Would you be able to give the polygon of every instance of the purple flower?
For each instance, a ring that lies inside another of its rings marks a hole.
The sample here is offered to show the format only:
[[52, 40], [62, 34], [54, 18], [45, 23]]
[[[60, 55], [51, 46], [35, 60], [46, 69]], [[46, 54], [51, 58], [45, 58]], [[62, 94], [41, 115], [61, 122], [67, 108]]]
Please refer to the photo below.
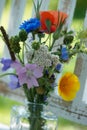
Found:
[[2, 58], [0, 62], [3, 64], [2, 71], [5, 71], [10, 68], [13, 61], [10, 59], [6, 59]]
[[39, 19], [35, 18], [31, 18], [30, 20], [25, 21], [21, 24], [19, 28], [22, 29], [26, 30], [27, 34], [28, 33], [35, 30], [39, 28], [41, 24]]
[[67, 61], [69, 58], [69, 56], [66, 46], [62, 46], [61, 55], [62, 60]]
[[43, 76], [43, 72], [42, 74], [43, 70], [43, 68], [35, 64], [27, 64], [24, 66], [23, 66], [19, 63], [18, 62], [14, 62], [12, 65], [12, 68], [13, 66], [16, 70], [16, 74], [17, 73], [20, 85], [22, 85], [26, 83], [28, 86], [28, 88], [30, 88], [34, 86], [39, 86], [37, 79]]
[[12, 75], [10, 76], [11, 82], [10, 80], [9, 86], [11, 89], [15, 89], [20, 87], [19, 81], [17, 77], [18, 76]]

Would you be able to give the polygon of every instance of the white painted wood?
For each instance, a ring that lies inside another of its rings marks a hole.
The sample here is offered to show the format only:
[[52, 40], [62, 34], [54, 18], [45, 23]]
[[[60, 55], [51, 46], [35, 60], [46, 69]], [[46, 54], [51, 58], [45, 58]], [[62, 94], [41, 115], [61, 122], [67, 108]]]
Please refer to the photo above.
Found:
[[4, 7], [5, 3], [5, 0], [1, 0], [0, 3], [0, 18], [1, 18]]
[[[11, 5], [12, 3], [11, 7], [10, 16], [8, 26], [8, 32], [6, 32], [10, 35], [8, 36], [16, 35], [17, 34], [19, 30], [19, 26], [22, 20], [22, 19], [24, 12], [26, 1], [27, 0], [12, 0], [12, 1]], [[9, 53], [7, 48], [5, 45], [4, 49], [4, 53], [5, 52], [3, 56], [5, 57], [9, 57]]]
[[87, 29], [87, 11], [86, 9], [86, 13], [84, 21], [84, 29]]
[[87, 125], [87, 106], [83, 105], [85, 104], [81, 104], [82, 106], [81, 107], [77, 106], [73, 106], [72, 103], [73, 102], [66, 102], [60, 98], [58, 98], [58, 96], [52, 93], [51, 98], [49, 98], [49, 105], [47, 109], [52, 110], [50, 111], [54, 112], [55, 115], [58, 115], [58, 117], [63, 117], [64, 118], [80, 124]]
[[9, 126], [4, 124], [0, 123], [0, 130], [10, 130]]
[[65, 27], [68, 27], [66, 28], [70, 29], [73, 18], [75, 8], [76, 4], [76, 0], [59, 0], [58, 5], [58, 10], [61, 11], [62, 11], [68, 14], [68, 19], [67, 19]]
[[[84, 91], [87, 91], [87, 55], [83, 54], [81, 54], [77, 56], [77, 59], [75, 67], [75, 73], [79, 78], [81, 86], [80, 91], [78, 92], [76, 100], [74, 102], [74, 106], [76, 103], [76, 105], [80, 104], [81, 106], [81, 101], [82, 103], [84, 99], [85, 103], [87, 103], [87, 102], [84, 98], [83, 100], [84, 96], [87, 97], [86, 94], [87, 92]], [[84, 21], [84, 29], [87, 29], [87, 10], [86, 13]], [[83, 39], [82, 41], [85, 42], [86, 46], [87, 44], [87, 39]]]
[[24, 12], [26, 1], [27, 0], [12, 0], [11, 10], [10, 15], [8, 29], [8, 33], [10, 36], [13, 35], [17, 34], [19, 30], [19, 28], [18, 28], [21, 22]]
[[80, 90], [78, 93], [76, 98], [74, 102], [74, 106], [76, 103], [76, 105], [81, 104], [81, 103], [83, 99], [84, 90], [87, 84], [86, 82], [87, 78], [87, 55], [78, 55], [76, 64], [75, 69], [75, 74], [79, 77], [80, 83], [80, 87], [81, 85]]

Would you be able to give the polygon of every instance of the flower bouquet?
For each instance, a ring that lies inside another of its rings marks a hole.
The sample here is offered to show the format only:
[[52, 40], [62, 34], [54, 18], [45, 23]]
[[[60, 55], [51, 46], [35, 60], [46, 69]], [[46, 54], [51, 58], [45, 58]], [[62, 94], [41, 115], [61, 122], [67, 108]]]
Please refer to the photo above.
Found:
[[[79, 89], [80, 85], [78, 78], [76, 75], [69, 72], [64, 75], [60, 80], [57, 85], [55, 84], [56, 74], [61, 72], [62, 64], [69, 62], [70, 59], [80, 52], [85, 53], [85, 46], [84, 48], [82, 44], [80, 46], [80, 42], [75, 42], [75, 36], [73, 32], [71, 30], [69, 31], [65, 28], [64, 27], [65, 22], [68, 16], [66, 13], [58, 11], [39, 11], [42, 2], [38, 2], [36, 6], [34, 2], [33, 1], [34, 4], [36, 15], [32, 18], [23, 22], [19, 27], [19, 32], [17, 35], [9, 37], [5, 30], [3, 26], [0, 26], [1, 36], [5, 43], [8, 48], [9, 52], [11, 58], [7, 59], [8, 58], [1, 58], [0, 62], [3, 66], [2, 71], [6, 72], [9, 68], [13, 68], [13, 72], [5, 73], [0, 76], [0, 77], [4, 76], [9, 75], [11, 79], [11, 81], [8, 86], [12, 89], [22, 88], [25, 94], [27, 101], [28, 111], [31, 113], [29, 117], [27, 116], [28, 120], [30, 124], [29, 130], [46, 130], [48, 129], [44, 127], [46, 123], [46, 120], [41, 115], [43, 111], [43, 104], [49, 104], [48, 100], [47, 100], [50, 95], [51, 92], [54, 91], [55, 87], [58, 86], [58, 90], [59, 94], [64, 100], [69, 101], [73, 100], [75, 98], [76, 94]], [[21, 130], [21, 127], [17, 127], [18, 130]], [[38, 117], [40, 118], [35, 118]]]

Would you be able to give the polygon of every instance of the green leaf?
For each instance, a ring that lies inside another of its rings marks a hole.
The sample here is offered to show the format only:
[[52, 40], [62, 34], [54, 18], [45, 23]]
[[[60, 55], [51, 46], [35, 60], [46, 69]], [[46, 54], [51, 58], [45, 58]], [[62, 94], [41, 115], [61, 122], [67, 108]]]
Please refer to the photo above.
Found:
[[49, 32], [50, 32], [51, 25], [51, 21], [50, 20], [46, 20], [46, 26]]

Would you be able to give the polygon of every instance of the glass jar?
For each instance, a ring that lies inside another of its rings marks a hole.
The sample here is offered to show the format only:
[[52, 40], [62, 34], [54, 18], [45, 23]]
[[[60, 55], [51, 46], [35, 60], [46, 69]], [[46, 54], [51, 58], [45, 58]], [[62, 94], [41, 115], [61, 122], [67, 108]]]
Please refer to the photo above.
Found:
[[41, 104], [29, 103], [28, 103], [27, 107], [25, 106], [14, 106], [12, 109], [11, 115], [10, 130], [57, 130], [58, 128], [57, 122], [58, 123], [57, 119], [58, 119], [53, 113], [48, 110], [47, 111], [46, 105]]

